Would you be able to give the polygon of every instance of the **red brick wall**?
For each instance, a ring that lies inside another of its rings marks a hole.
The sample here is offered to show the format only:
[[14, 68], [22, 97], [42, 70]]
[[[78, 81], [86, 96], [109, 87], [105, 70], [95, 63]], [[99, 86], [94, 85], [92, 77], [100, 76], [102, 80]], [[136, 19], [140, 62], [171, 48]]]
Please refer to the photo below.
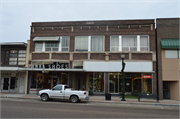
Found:
[[152, 53], [132, 53], [132, 59], [135, 60], [152, 60]]
[[49, 53], [33, 53], [32, 56], [32, 60], [38, 60], [45, 59], [49, 59]]
[[105, 60], [105, 53], [91, 53], [90, 55], [90, 59], [101, 60]]
[[86, 53], [74, 53], [73, 56], [73, 60], [79, 60], [88, 59], [88, 54]]
[[[108, 53], [110, 54], [109, 59], [110, 60], [122, 60], [121, 55], [121, 53]], [[124, 53], [125, 55], [125, 59], [129, 59], [129, 53]]]
[[69, 60], [70, 55], [68, 54], [70, 53], [52, 53], [52, 59], [66, 60]]

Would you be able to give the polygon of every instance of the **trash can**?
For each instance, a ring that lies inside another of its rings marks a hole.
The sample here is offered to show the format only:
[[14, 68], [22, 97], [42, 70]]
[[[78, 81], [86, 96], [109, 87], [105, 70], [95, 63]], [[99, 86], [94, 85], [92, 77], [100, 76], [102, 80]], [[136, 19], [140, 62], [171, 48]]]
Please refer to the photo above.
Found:
[[111, 94], [105, 94], [105, 99], [107, 100], [111, 100]]

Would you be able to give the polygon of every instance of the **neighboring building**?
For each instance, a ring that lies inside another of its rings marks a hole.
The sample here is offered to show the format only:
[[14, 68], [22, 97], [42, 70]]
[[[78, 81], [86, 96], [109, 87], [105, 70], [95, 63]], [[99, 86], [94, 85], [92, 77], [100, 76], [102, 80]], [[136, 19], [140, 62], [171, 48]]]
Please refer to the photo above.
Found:
[[179, 61], [180, 56], [179, 47], [179, 37], [180, 33], [179, 28], [179, 22], [180, 24], [179, 18], [158, 18], [157, 20], [156, 18], [157, 30], [157, 48], [158, 68], [158, 77], [159, 95], [160, 99], [167, 99], [180, 100], [180, 77], [179, 79], [180, 74]]
[[31, 27], [29, 61], [29, 68], [25, 69], [29, 72], [28, 93], [36, 93], [40, 89], [52, 88], [55, 84], [68, 84], [69, 86], [78, 90], [88, 90], [96, 94], [104, 94], [106, 93], [117, 94], [121, 93], [121, 82], [122, 73], [121, 75], [122, 63], [121, 54], [125, 53], [125, 73], [126, 77], [125, 82], [125, 89], [127, 94], [138, 93], [137, 92], [157, 94], [156, 61], [156, 40], [154, 18], [149, 20], [118, 20], [96, 21], [86, 21], [52, 22], [33, 22]]
[[24, 68], [26, 63], [26, 48], [27, 44], [23, 42], [9, 42], [5, 43], [1, 43], [1, 68], [0, 66], [1, 73], [1, 77], [0, 86], [1, 92], [10, 92], [21, 93], [25, 93], [25, 88], [27, 83], [26, 82], [27, 77], [26, 76], [26, 71], [21, 70], [21, 68]]

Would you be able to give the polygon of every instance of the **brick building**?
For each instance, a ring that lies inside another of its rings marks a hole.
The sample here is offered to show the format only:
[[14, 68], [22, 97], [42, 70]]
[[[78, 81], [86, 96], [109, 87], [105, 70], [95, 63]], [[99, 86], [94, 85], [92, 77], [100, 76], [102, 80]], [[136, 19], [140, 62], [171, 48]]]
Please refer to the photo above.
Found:
[[33, 22], [31, 26], [29, 61], [28, 69], [29, 73], [28, 92], [33, 93], [40, 89], [51, 88], [57, 84], [68, 84], [69, 86], [78, 90], [88, 90], [95, 94], [102, 94], [106, 93], [117, 94], [121, 92], [122, 63], [121, 54], [125, 53], [125, 64], [126, 62], [125, 73], [126, 77], [125, 82], [125, 90], [127, 94], [135, 94], [139, 92], [156, 94], [157, 90], [156, 89], [157, 82], [156, 75], [156, 40], [154, 22], [154, 18], [149, 20], [118, 20], [96, 21], [79, 21], [57, 22]]
[[158, 18], [157, 20], [156, 18], [157, 30], [157, 48], [158, 68], [158, 77], [159, 95], [160, 99], [169, 99], [180, 100], [180, 82], [179, 75], [180, 77], [179, 71], [180, 73], [179, 64], [180, 59], [179, 61], [180, 56], [179, 49], [179, 18]]

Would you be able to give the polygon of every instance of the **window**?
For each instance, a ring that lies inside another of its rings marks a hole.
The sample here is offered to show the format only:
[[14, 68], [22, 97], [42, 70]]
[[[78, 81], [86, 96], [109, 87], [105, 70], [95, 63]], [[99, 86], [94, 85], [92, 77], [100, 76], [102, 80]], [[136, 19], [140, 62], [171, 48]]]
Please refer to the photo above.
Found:
[[38, 52], [42, 52], [43, 46], [43, 42], [36, 42], [35, 45], [35, 51]]
[[144, 36], [140, 35], [133, 35], [117, 36], [113, 35], [115, 36], [111, 36], [110, 39], [110, 51], [143, 51], [141, 52], [145, 51], [149, 51], [149, 37], [146, 35], [147, 36], [143, 35]]
[[63, 49], [60, 51], [69, 51], [69, 37], [67, 36], [63, 36], [62, 39], [61, 48]]
[[95, 52], [100, 51], [98, 52], [104, 51], [104, 36], [76, 36], [75, 39], [75, 51], [91, 51]]
[[91, 36], [91, 51], [103, 51], [104, 49], [104, 43], [103, 36]]
[[88, 51], [88, 36], [76, 36], [75, 39], [75, 51]]
[[119, 36], [111, 36], [110, 45], [110, 51], [119, 51]]
[[58, 51], [59, 47], [59, 42], [45, 42], [45, 51]]
[[10, 52], [9, 65], [17, 65], [17, 52], [18, 54], [17, 50], [11, 50]]
[[62, 90], [62, 86], [56, 86], [52, 88], [54, 89], [52, 90]]
[[148, 36], [140, 36], [140, 51], [149, 51], [149, 47]]
[[18, 59], [18, 65], [25, 65], [26, 59], [26, 50], [19, 50]]
[[137, 36], [122, 36], [122, 51], [137, 51]]
[[165, 58], [179, 58], [180, 57], [179, 54], [179, 50], [165, 50]]

